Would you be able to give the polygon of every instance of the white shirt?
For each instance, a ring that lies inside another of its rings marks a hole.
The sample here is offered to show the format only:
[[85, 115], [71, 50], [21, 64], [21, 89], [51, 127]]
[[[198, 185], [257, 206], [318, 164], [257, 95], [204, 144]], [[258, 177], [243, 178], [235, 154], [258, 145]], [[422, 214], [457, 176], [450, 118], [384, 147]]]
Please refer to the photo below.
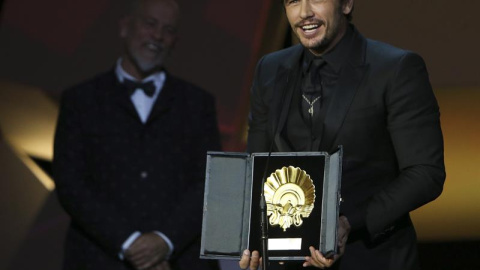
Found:
[[[146, 82], [153, 81], [156, 88], [154, 93], [151, 97], [145, 94], [142, 89], [136, 89], [131, 96], [131, 100], [135, 107], [142, 123], [146, 123], [154, 104], [158, 97], [163, 87], [166, 77], [165, 71], [159, 71], [147, 77], [139, 82]], [[126, 72], [121, 65], [122, 61], [122, 58], [119, 58], [116, 65], [115, 72], [118, 79], [121, 84], [126, 79], [133, 81], [139, 81]], [[137, 238], [141, 236], [141, 233], [139, 231], [135, 231], [126, 239], [122, 245], [122, 249], [119, 253], [120, 259], [124, 260], [124, 253]], [[169, 248], [169, 253], [167, 254], [167, 258], [170, 256], [174, 248], [173, 244], [169, 238], [165, 235], [158, 231], [154, 232], [164, 239], [167, 244]]]
[[121, 65], [123, 59], [119, 58], [117, 62], [115, 72], [120, 83], [122, 83], [126, 79], [133, 81], [140, 82], [146, 82], [153, 81], [156, 88], [154, 94], [150, 97], [144, 93], [143, 89], [136, 89], [130, 98], [136, 109], [142, 123], [146, 123], [154, 104], [162, 89], [166, 78], [165, 72], [161, 71], [155, 73], [147, 77], [140, 81], [136, 79], [124, 70]]

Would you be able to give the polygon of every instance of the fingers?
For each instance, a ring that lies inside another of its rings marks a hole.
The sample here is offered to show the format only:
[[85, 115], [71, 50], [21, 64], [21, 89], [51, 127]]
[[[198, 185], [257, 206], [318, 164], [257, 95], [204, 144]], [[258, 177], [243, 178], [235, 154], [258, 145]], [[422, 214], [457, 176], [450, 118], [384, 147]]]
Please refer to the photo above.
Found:
[[308, 248], [310, 249], [311, 256], [307, 256], [305, 257], [305, 261], [303, 265], [304, 267], [313, 266], [317, 267], [322, 269], [327, 268], [333, 265], [334, 261], [333, 259], [328, 259], [323, 256], [320, 252], [313, 247], [312, 246]]
[[250, 262], [250, 252], [247, 248], [243, 253], [240, 261], [239, 262], [239, 266], [241, 269], [245, 269], [249, 266]]
[[347, 218], [344, 216], [340, 216], [339, 220], [338, 243], [337, 243], [339, 250], [339, 255], [341, 255], [344, 253], [346, 244], [351, 228]]
[[168, 248], [161, 237], [153, 233], [147, 233], [142, 235], [134, 241], [130, 247], [125, 253], [126, 258], [132, 265], [136, 269], [147, 269], [153, 266], [155, 266], [164, 259], [165, 256], [168, 251]]
[[309, 248], [311, 256], [305, 256], [305, 261], [303, 265], [304, 267], [313, 266], [320, 268], [327, 268], [332, 266], [335, 261], [336, 261], [344, 254], [346, 245], [351, 228], [351, 227], [346, 216], [340, 216], [338, 220], [338, 241], [337, 243], [339, 251], [333, 258], [328, 259], [323, 256], [320, 252], [313, 247]]
[[[150, 269], [151, 267], [156, 267], [161, 261], [161, 260], [160, 256], [156, 255], [153, 255], [138, 262], [138, 264], [136, 264], [136, 268], [139, 269]], [[160, 268], [157, 269], [163, 269], [163, 265], [160, 265]], [[155, 269], [157, 268], [153, 268]]]
[[254, 270], [258, 269], [258, 267], [261, 261], [261, 259], [258, 251], [253, 251], [251, 254], [250, 252], [247, 248], [243, 253], [240, 261], [239, 262], [239, 266], [241, 269], [245, 269], [250, 268], [248, 269]]
[[349, 222], [346, 216], [340, 216], [338, 220], [339, 224], [339, 231], [340, 233], [348, 235], [350, 233], [351, 227]]
[[125, 255], [131, 258], [134, 257], [138, 256], [140, 254], [145, 250], [146, 246], [146, 240], [143, 234], [135, 240], [125, 252]]
[[145, 269], [152, 270], [170, 270], [170, 266], [168, 262], [169, 261], [163, 261], [159, 263], [158, 263], [155, 265], [151, 267]]
[[134, 249], [129, 253], [125, 254], [128, 261], [137, 269], [144, 268], [146, 263], [148, 263], [151, 257], [149, 250], [145, 248], [141, 247], [141, 248]]
[[258, 267], [260, 263], [260, 259], [259, 252], [257, 251], [253, 251], [252, 254], [250, 262], [250, 269], [252, 270], [256, 270]]

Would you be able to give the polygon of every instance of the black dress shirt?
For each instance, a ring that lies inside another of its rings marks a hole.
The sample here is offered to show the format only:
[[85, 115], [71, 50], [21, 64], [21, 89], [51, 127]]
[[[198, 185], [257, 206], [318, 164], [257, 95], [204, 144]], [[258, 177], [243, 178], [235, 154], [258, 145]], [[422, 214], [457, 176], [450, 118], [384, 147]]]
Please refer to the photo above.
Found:
[[[352, 44], [353, 29], [349, 26], [345, 34], [337, 45], [331, 50], [325, 54], [319, 57], [312, 54], [308, 49], [304, 49], [300, 74], [300, 79], [292, 100], [292, 108], [289, 114], [286, 136], [290, 144], [295, 151], [320, 151], [319, 147], [323, 130], [323, 125], [330, 103], [333, 94], [338, 83], [338, 79], [344, 64], [347, 59], [347, 53], [350, 51]], [[319, 58], [321, 63], [317, 69], [315, 62], [319, 62]], [[313, 115], [308, 111], [313, 106]], [[312, 72], [318, 72], [318, 74], [312, 74]], [[309, 100], [308, 103], [305, 99]]]

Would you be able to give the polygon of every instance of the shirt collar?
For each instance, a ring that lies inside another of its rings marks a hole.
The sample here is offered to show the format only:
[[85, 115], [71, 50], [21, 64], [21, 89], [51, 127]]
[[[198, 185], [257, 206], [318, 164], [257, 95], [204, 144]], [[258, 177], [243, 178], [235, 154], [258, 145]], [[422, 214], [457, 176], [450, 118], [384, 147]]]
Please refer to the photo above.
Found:
[[[349, 24], [344, 35], [340, 41], [336, 44], [334, 48], [325, 54], [320, 57], [326, 62], [326, 64], [329, 66], [338, 74], [348, 57], [348, 54], [351, 48], [353, 33], [353, 25]], [[310, 67], [311, 63], [317, 57], [312, 54], [309, 50], [305, 48], [304, 51], [303, 72], [306, 73]]]
[[[152, 74], [140, 81], [140, 82], [144, 82], [153, 81], [156, 87], [156, 92], [158, 92], [158, 90], [162, 88], [166, 78], [166, 75], [164, 71], [159, 71]], [[126, 79], [134, 81], [139, 81], [139, 80], [135, 78], [131, 75], [125, 71], [121, 65], [122, 61], [122, 58], [119, 58], [116, 63], [115, 72], [118, 80], [121, 84]]]

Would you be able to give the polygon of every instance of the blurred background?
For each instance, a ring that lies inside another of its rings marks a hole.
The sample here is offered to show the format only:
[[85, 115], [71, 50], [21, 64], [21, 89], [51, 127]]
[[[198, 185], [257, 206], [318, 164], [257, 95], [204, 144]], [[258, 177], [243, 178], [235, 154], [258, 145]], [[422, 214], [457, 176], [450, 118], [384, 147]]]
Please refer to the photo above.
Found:
[[[122, 11], [119, 0], [5, 0], [0, 2], [0, 237], [0, 269], [61, 269], [63, 239], [69, 219], [58, 204], [50, 174], [53, 138], [58, 110], [58, 102], [63, 89], [112, 68], [121, 50], [121, 44], [118, 36], [117, 23]], [[356, 1], [353, 22], [366, 37], [383, 41], [417, 52], [424, 57], [441, 111], [441, 118], [445, 141], [445, 159], [447, 170], [447, 179], [443, 193], [439, 199], [417, 210], [412, 214], [420, 242], [420, 253], [423, 269], [480, 269], [477, 258], [480, 253], [480, 116], [480, 23], [478, 19], [480, 1], [412, 0], [370, 0]], [[224, 151], [244, 151], [245, 146], [249, 91], [256, 62], [263, 55], [294, 43], [279, 0], [179, 0], [182, 8], [182, 19], [180, 25], [180, 40], [168, 64], [168, 71], [208, 90], [215, 96]], [[222, 262], [223, 269], [236, 269], [235, 262]]]

